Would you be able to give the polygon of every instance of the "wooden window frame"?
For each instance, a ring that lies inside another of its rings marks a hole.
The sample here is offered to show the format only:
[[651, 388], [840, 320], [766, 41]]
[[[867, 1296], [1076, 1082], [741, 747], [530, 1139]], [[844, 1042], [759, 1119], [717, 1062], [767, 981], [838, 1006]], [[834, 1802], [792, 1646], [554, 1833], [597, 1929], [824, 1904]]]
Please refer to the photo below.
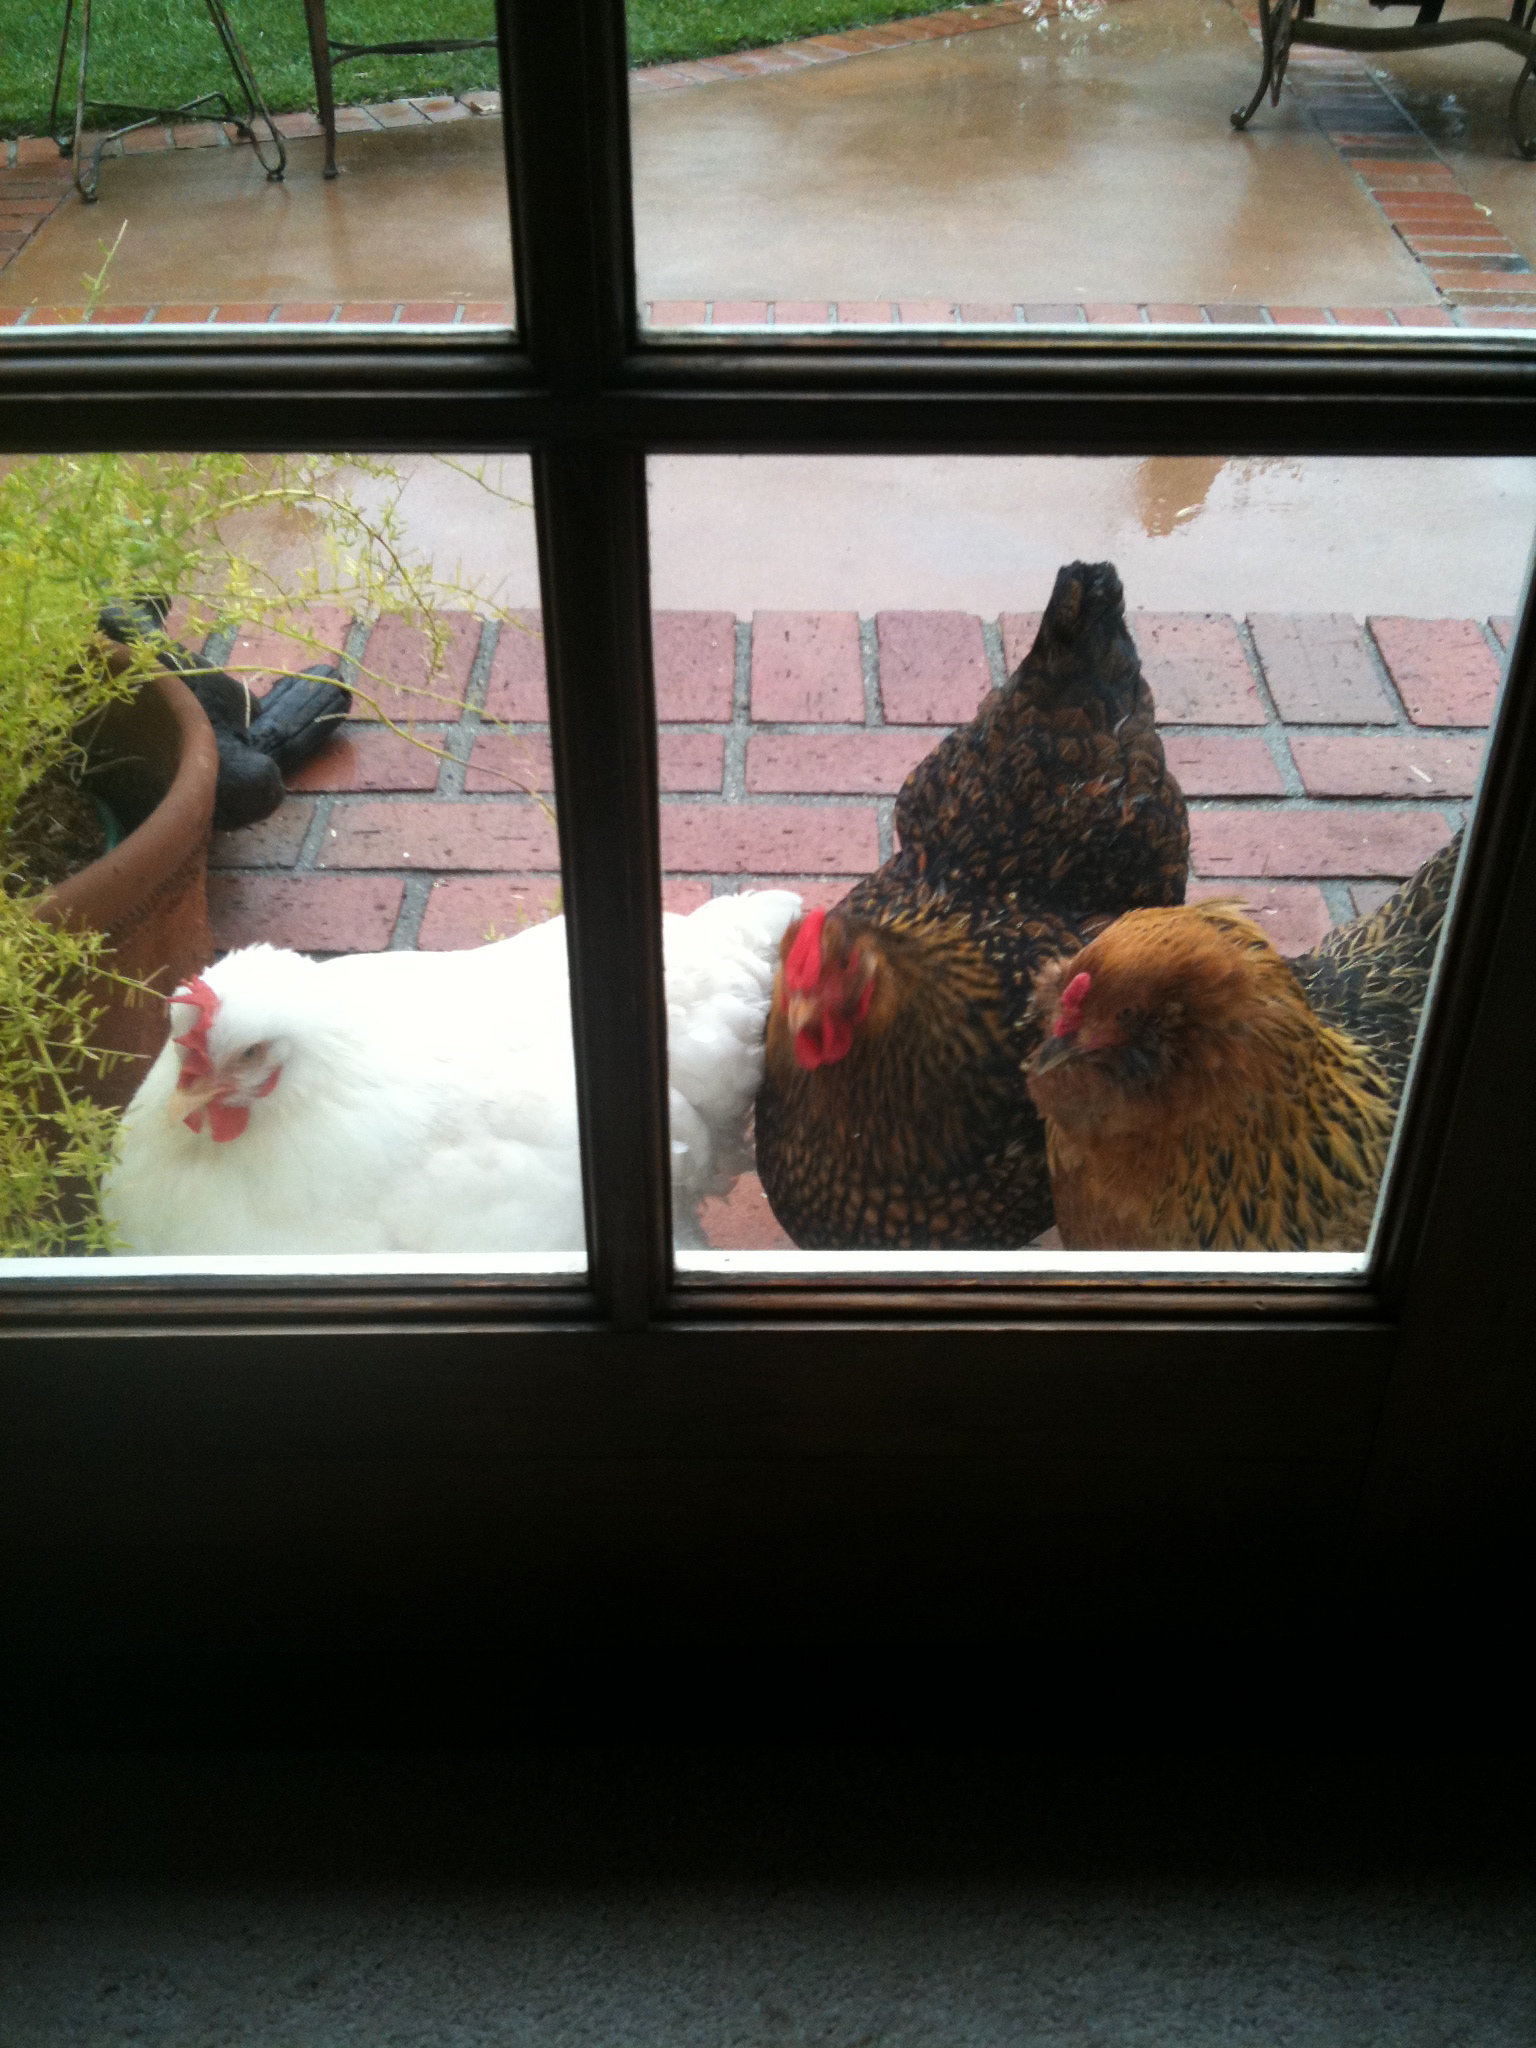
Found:
[[[496, 1505], [536, 1480], [555, 1529], [588, 1531], [553, 1580], [591, 1619], [642, 1571], [656, 1611], [689, 1626], [729, 1556], [745, 1612], [775, 1613], [793, 1585], [826, 1627], [940, 1626], [912, 1592], [916, 1530], [930, 1587], [969, 1560], [972, 1617], [1166, 1582], [1179, 1558], [1208, 1589], [1265, 1573], [1300, 1599], [1347, 1576], [1506, 1555], [1530, 1473], [1522, 1252], [1536, 1237], [1529, 1145], [1536, 1121], [1529, 1042], [1536, 924], [1536, 645], [1527, 593], [1449, 953], [1368, 1285], [983, 1283], [674, 1285], [667, 1185], [657, 792], [644, 466], [651, 453], [1499, 456], [1536, 455], [1536, 349], [1521, 336], [1242, 333], [697, 341], [642, 335], [635, 306], [622, 0], [573, 0], [558, 10], [498, 0], [519, 329], [516, 336], [13, 331], [0, 347], [0, 451], [183, 448], [526, 452], [533, 458], [592, 1261], [588, 1286], [563, 1290], [498, 1282], [29, 1286], [0, 1298], [0, 1480], [13, 1556], [75, 1560], [14, 1639], [154, 1643], [217, 1636], [183, 1559], [207, 1530], [214, 1473], [282, 1470], [288, 1490], [219, 1528], [270, 1596], [256, 1638], [277, 1640], [277, 1585], [314, 1626], [349, 1587], [382, 1628], [417, 1627], [454, 1572], [455, 1598], [507, 1615], [545, 1613], [520, 1576], [530, 1530]], [[379, 1592], [404, 1547], [433, 1562], [408, 1598]], [[343, 1538], [341, 1496], [380, 1546], [370, 1562]], [[113, 1578], [121, 1556], [137, 1560], [139, 1598]], [[834, 1548], [856, 1511], [865, 1537]]]

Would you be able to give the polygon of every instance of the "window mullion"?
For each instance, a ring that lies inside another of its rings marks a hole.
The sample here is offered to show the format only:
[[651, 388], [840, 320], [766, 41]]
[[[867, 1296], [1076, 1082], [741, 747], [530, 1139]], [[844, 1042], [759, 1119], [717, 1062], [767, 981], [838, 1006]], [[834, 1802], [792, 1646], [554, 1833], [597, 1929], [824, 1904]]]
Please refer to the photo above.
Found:
[[518, 322], [541, 383], [564, 397], [594, 396], [621, 361], [634, 326], [634, 277], [626, 56], [622, 0], [575, 0], [560, 9], [498, 0], [504, 56], [509, 178], [519, 297]]
[[664, 1296], [669, 1279], [670, 1241], [655, 726], [651, 667], [643, 457], [624, 448], [565, 444], [542, 452], [535, 461], [551, 721], [572, 978], [572, 1001], [593, 1285], [608, 1314], [620, 1328], [642, 1328]]

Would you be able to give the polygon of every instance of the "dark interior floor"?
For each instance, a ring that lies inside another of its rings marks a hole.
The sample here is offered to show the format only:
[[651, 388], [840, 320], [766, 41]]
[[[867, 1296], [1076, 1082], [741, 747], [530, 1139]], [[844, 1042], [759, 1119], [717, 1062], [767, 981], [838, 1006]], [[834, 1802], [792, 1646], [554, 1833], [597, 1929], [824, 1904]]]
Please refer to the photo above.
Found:
[[492, 1752], [13, 1753], [3, 1767], [0, 2041], [8, 2048], [127, 2042], [209, 2048], [227, 2044], [485, 2044], [745, 2048], [811, 2043], [853, 2048], [1110, 2044], [1525, 2048], [1536, 2038], [1536, 1891], [1531, 1874], [1529, 1774], [1510, 1754], [1404, 1746], [1319, 1759], [1257, 1751], [1139, 1756], [1074, 1753], [1057, 1740], [972, 1747], [946, 1746], [529, 1746]]

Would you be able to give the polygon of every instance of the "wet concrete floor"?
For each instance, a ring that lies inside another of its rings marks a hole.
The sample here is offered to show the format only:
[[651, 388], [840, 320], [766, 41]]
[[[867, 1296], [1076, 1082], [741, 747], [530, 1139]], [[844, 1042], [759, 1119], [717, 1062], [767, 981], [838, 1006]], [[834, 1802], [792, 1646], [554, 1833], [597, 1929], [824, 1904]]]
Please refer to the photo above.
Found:
[[[1229, 0], [1085, 0], [1074, 12], [765, 77], [724, 81], [636, 99], [633, 111], [637, 251], [641, 299], [889, 300], [1406, 306], [1434, 303], [1434, 288], [1293, 90], [1239, 136], [1227, 117], [1257, 79], [1257, 44]], [[503, 299], [511, 292], [500, 124], [478, 119], [342, 137], [340, 181], [323, 181], [318, 141], [293, 143], [287, 183], [269, 185], [247, 148], [139, 156], [107, 163], [98, 207], [70, 200], [0, 277], [0, 306], [76, 304], [122, 221], [128, 225], [108, 278], [106, 303]], [[1504, 126], [1516, 60], [1498, 49], [1470, 47], [1370, 61], [1505, 234], [1536, 257], [1536, 168], [1516, 156]], [[1382, 21], [1362, 0], [1330, 0], [1330, 17]], [[1488, 0], [1452, 0], [1453, 10], [1475, 11]]]
[[123, 224], [123, 236], [109, 270], [103, 303], [113, 305], [244, 302], [506, 300], [513, 288], [500, 121], [482, 118], [338, 138], [339, 179], [325, 181], [321, 140], [291, 142], [286, 180], [270, 184], [249, 146], [138, 155], [104, 163], [98, 203], [85, 207], [74, 194], [0, 277], [0, 306], [76, 304]]
[[[1518, 605], [1536, 532], [1536, 460], [1179, 458], [799, 458], [756, 457], [654, 458], [650, 466], [651, 570], [657, 608], [858, 610], [936, 608], [985, 614], [1040, 608], [1059, 565], [1074, 558], [1115, 560], [1134, 609], [1370, 613], [1460, 617], [1508, 614]], [[418, 457], [400, 461], [411, 482], [399, 505], [413, 546], [505, 603], [534, 608], [539, 599], [532, 511], [493, 502], [463, 473]], [[527, 506], [532, 494], [526, 461], [510, 458], [491, 472], [502, 491]]]
[[1114, 0], [1076, 12], [785, 74], [653, 97], [634, 108], [637, 259], [642, 299], [893, 299], [1383, 305], [1432, 303], [1435, 291], [1344, 162], [1289, 95], [1246, 135], [1233, 132], [1228, 116], [1258, 79], [1258, 46], [1228, 0]]

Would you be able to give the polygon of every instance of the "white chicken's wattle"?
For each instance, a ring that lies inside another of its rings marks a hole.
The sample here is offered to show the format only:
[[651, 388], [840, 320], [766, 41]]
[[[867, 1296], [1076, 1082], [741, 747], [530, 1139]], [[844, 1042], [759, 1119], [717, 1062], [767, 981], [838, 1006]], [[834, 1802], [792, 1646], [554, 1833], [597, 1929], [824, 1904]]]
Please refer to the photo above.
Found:
[[[103, 1206], [126, 1250], [155, 1254], [419, 1252], [580, 1252], [584, 1225], [564, 922], [559, 918], [465, 953], [365, 953], [322, 962], [260, 944], [229, 955], [172, 998], [171, 1036], [127, 1110]], [[781, 937], [800, 905], [788, 891], [715, 898], [687, 917], [664, 918], [674, 1203], [680, 1239], [696, 1242], [698, 1201], [727, 1187], [746, 1160], [746, 1120], [762, 1072], [763, 1036]]]

